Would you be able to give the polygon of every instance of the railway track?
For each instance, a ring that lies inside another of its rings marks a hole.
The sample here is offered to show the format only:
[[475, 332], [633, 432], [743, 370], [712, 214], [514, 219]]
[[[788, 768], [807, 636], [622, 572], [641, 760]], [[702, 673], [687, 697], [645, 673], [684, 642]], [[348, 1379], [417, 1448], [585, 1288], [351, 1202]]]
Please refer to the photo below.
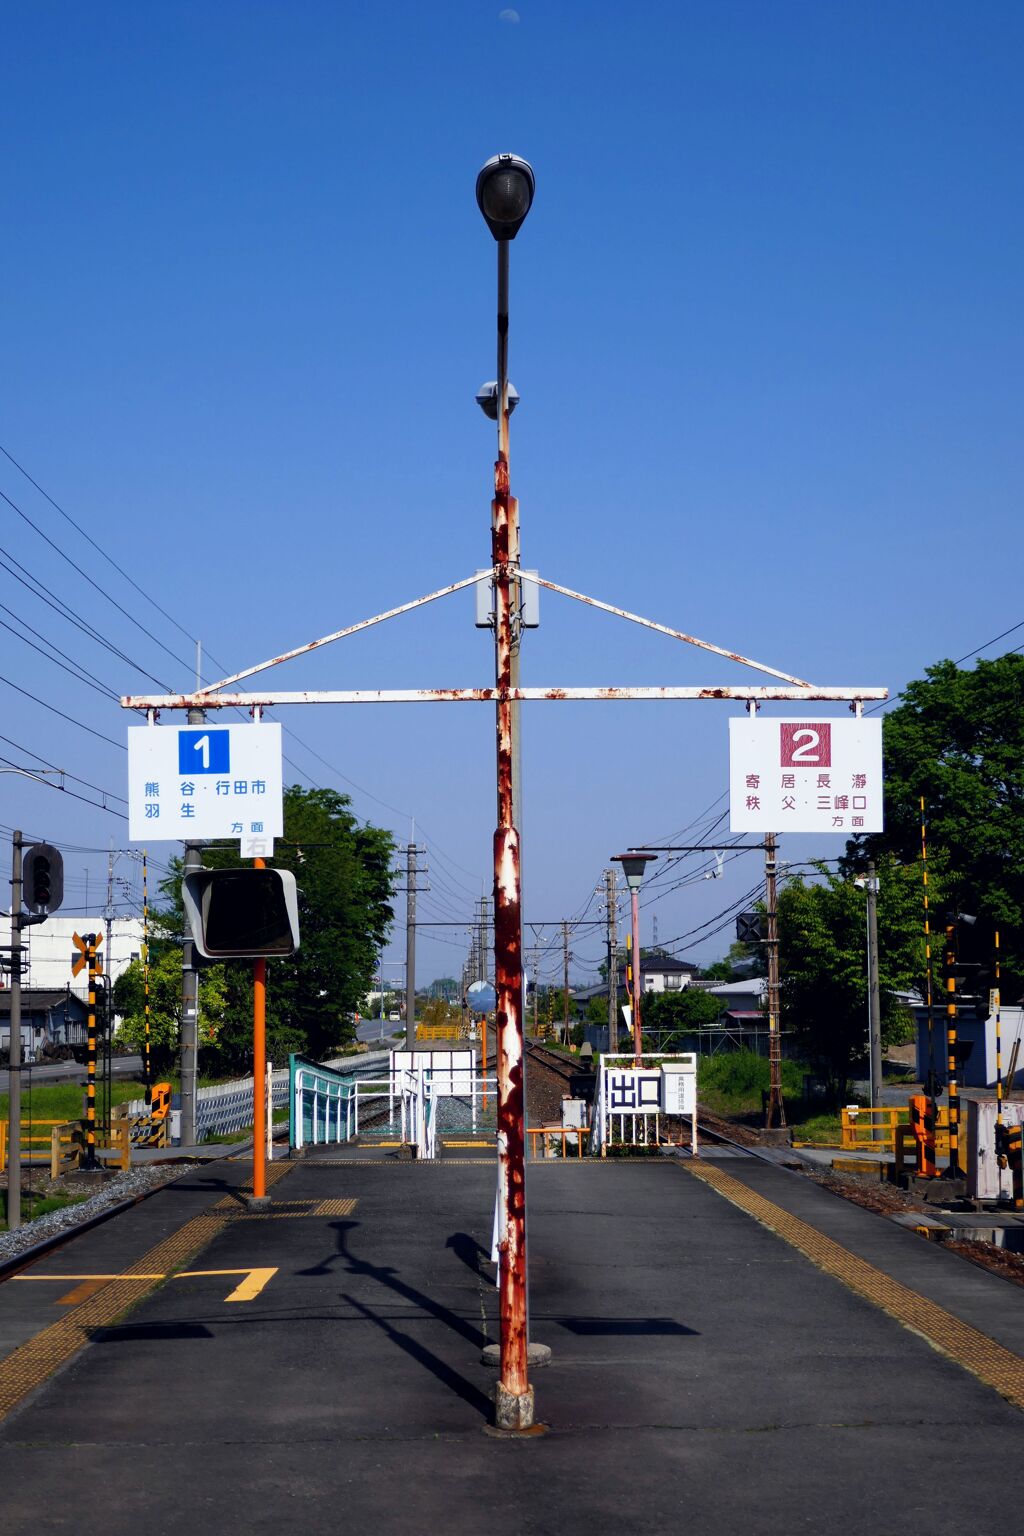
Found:
[[552, 1050], [534, 1041], [526, 1040], [526, 1049], [528, 1058], [562, 1079], [567, 1083], [581, 1071], [581, 1067], [574, 1062], [568, 1060], [560, 1053]]

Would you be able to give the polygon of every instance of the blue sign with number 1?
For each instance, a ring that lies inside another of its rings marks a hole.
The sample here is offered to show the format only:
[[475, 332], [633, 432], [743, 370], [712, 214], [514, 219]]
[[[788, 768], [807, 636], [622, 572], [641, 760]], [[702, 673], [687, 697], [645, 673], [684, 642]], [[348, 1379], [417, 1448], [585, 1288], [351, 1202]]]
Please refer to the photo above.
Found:
[[230, 731], [226, 729], [180, 730], [178, 737], [179, 774], [191, 776], [202, 774], [227, 774], [230, 770]]

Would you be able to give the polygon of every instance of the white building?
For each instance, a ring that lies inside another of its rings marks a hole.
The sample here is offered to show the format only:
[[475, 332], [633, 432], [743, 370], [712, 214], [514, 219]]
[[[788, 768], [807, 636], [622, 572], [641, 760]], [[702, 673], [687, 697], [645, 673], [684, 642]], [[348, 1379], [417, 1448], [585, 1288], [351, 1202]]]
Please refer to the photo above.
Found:
[[[24, 988], [63, 992], [69, 985], [73, 994], [85, 1000], [88, 993], [88, 977], [85, 969], [73, 978], [71, 968], [74, 953], [73, 934], [103, 933], [103, 943], [99, 951], [103, 961], [103, 971], [115, 982], [133, 960], [141, 957], [143, 925], [139, 918], [114, 918], [111, 925], [110, 955], [107, 951], [106, 925], [103, 919], [56, 915], [46, 918], [45, 922], [22, 930], [22, 941], [24, 946], [22, 984]], [[0, 915], [0, 947], [0, 970], [4, 991], [10, 986], [9, 966], [11, 935], [11, 919], [9, 913]]]

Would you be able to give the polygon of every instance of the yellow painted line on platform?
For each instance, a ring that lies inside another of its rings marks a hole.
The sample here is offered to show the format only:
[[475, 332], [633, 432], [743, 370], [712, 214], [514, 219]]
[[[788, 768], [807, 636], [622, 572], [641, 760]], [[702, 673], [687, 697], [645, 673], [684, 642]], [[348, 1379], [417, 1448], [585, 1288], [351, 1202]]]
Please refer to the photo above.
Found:
[[886, 1274], [780, 1206], [749, 1189], [745, 1184], [711, 1163], [690, 1162], [677, 1164], [809, 1258], [816, 1266], [877, 1307], [1019, 1408], [1024, 1408], [1024, 1359], [951, 1313]]
[[[0, 1363], [0, 1421], [28, 1395], [86, 1346], [94, 1332], [108, 1327], [143, 1299], [160, 1277], [172, 1273], [195, 1257], [233, 1220], [239, 1203], [234, 1195], [224, 1196], [212, 1209], [192, 1219], [140, 1257], [138, 1261], [14, 1351]], [[298, 1165], [287, 1163], [267, 1168], [267, 1184], [275, 1183]], [[9, 1277], [13, 1280], [27, 1278], [21, 1275]]]
[[152, 1272], [147, 1274], [33, 1275], [20, 1274], [11, 1277], [14, 1282], [42, 1282], [66, 1284], [70, 1281], [80, 1282], [75, 1289], [58, 1299], [56, 1305], [72, 1305], [87, 1299], [102, 1286], [114, 1282], [128, 1282], [134, 1284], [190, 1278], [217, 1277], [242, 1275], [250, 1278], [233, 1290], [226, 1300], [231, 1301], [249, 1300], [260, 1292], [277, 1271], [277, 1266], [270, 1268], [263, 1267], [159, 1272]]
[[311, 1214], [319, 1217], [351, 1215], [355, 1211], [358, 1201], [353, 1198], [346, 1199], [327, 1199], [317, 1202], [314, 1206]]
[[226, 1269], [216, 1270], [182, 1271], [171, 1277], [177, 1279], [243, 1275], [247, 1277], [236, 1286], [226, 1298], [226, 1302], [237, 1302], [250, 1301], [260, 1294], [270, 1280], [278, 1271], [278, 1266], [247, 1269]]
[[88, 1299], [97, 1292], [106, 1281], [95, 1277], [90, 1277], [77, 1285], [70, 1291], [58, 1298], [57, 1305], [66, 1306], [74, 1306]]

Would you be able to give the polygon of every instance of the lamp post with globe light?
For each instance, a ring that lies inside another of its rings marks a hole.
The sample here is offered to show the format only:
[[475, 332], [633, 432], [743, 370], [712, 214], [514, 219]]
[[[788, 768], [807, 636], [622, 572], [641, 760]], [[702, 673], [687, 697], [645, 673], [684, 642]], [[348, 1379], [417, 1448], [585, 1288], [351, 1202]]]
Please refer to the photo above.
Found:
[[638, 1063], [642, 1048], [640, 1003], [641, 987], [641, 964], [639, 938], [639, 903], [638, 898], [647, 863], [656, 858], [656, 854], [644, 852], [629, 852], [612, 857], [612, 862], [618, 862], [622, 864], [631, 898], [632, 974], [632, 990], [631, 1001], [635, 1056]]

